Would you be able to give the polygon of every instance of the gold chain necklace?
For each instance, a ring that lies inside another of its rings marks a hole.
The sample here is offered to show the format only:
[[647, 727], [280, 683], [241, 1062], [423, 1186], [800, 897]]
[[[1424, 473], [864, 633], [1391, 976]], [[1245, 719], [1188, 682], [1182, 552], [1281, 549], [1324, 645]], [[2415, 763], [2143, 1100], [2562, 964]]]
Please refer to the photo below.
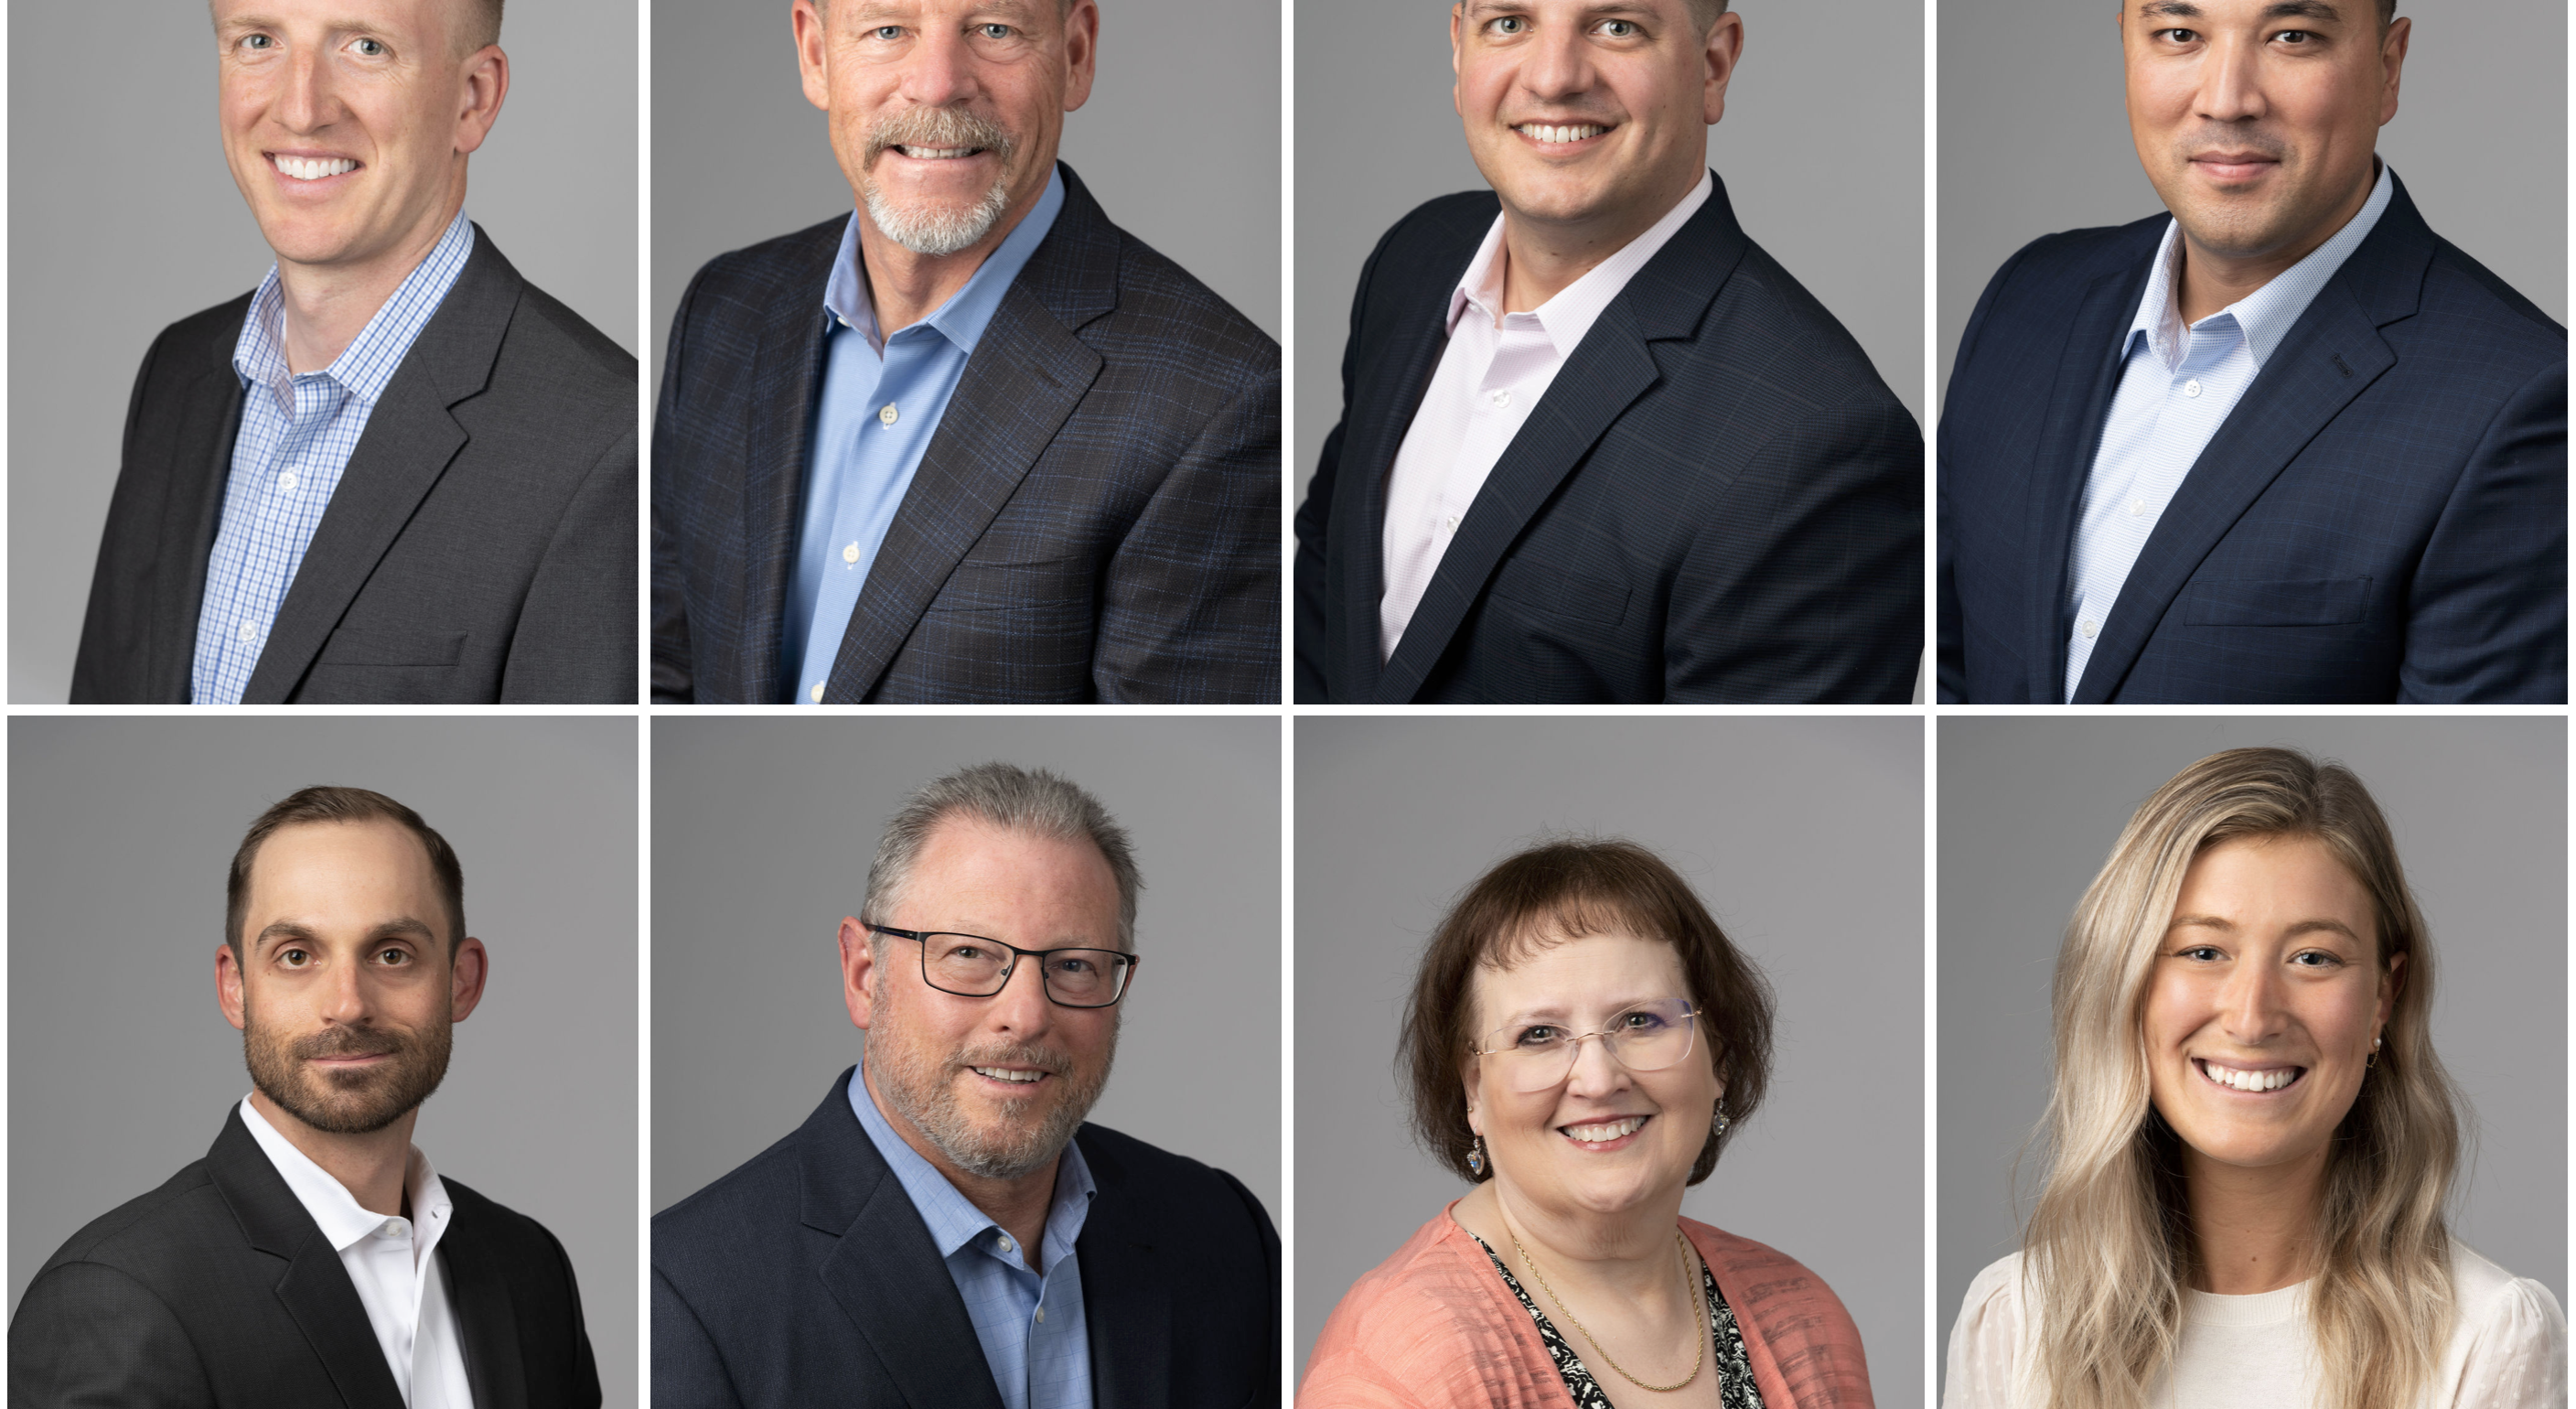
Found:
[[1681, 1245], [1684, 1287], [1686, 1296], [1698, 1308], [1700, 1327], [1697, 1354], [1690, 1374], [1675, 1384], [1659, 1386], [1646, 1383], [1621, 1367], [1572, 1313], [1545, 1278], [1543, 1271], [1506, 1221], [1505, 1229], [1526, 1264], [1563, 1315], [1594, 1347], [1601, 1359], [1624, 1378], [1649, 1392], [1668, 1393], [1685, 1388], [1694, 1382], [1703, 1365], [1713, 1329], [1708, 1323], [1706, 1302], [1689, 1283], [1690, 1258], [1687, 1245], [1679, 1231], [1675, 1232], [1676, 1242]]

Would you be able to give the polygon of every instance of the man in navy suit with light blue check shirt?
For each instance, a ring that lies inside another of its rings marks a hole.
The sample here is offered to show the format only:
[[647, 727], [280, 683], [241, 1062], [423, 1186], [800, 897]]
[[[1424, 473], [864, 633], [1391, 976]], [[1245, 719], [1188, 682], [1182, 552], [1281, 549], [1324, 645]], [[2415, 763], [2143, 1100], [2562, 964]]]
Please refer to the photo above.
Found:
[[2394, 117], [2412, 25], [2388, 0], [2124, 0], [2121, 17], [2131, 123], [2141, 161], [2172, 217], [2047, 237], [2021, 251], [1991, 281], [1962, 339], [1940, 431], [1940, 696], [1944, 702], [2176, 703], [2562, 702], [2566, 697], [2566, 345], [2564, 328], [2425, 225], [2397, 174], [2375, 156], [2376, 130]]

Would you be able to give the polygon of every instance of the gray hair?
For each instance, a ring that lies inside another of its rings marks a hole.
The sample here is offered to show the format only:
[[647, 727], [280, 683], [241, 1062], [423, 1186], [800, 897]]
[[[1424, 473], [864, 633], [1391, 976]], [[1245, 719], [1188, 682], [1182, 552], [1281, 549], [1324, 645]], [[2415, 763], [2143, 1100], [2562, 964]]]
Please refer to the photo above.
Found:
[[1120, 948], [1133, 952], [1137, 895], [1143, 887], [1127, 833], [1098, 800], [1075, 783], [1045, 769], [1028, 770], [1009, 763], [994, 762], [968, 766], [916, 789], [885, 829], [869, 871], [863, 912], [868, 924], [881, 923], [896, 904], [934, 828], [945, 819], [961, 815], [999, 828], [1065, 842], [1087, 841], [1097, 848], [1116, 880], [1120, 901]]

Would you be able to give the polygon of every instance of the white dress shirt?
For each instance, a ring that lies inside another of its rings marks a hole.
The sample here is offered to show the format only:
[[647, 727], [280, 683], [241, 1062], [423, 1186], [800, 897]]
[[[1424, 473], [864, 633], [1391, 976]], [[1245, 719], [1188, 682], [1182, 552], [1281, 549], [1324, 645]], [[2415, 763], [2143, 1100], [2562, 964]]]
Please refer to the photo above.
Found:
[[2198, 457], [2309, 304], [2373, 228], [2392, 198], [2393, 179], [2385, 163], [2365, 206], [2331, 239], [2247, 297], [2185, 328], [2178, 309], [2181, 234], [2170, 220], [2133, 322], [2123, 335], [2125, 366], [2089, 477], [2073, 549], [2064, 698], [2072, 702], [2095, 641], [2143, 547]]
[[1505, 218], [1499, 213], [1452, 295], [1447, 316], [1449, 338], [1423, 400], [1396, 455], [1389, 480], [1382, 540], [1385, 588], [1380, 604], [1380, 660], [1389, 659], [1481, 487], [1587, 331], [1631, 279], [1709, 199], [1715, 180], [1705, 170], [1694, 189], [1652, 226], [1532, 312], [1505, 313]]
[[263, 1118], [247, 1097], [239, 1108], [246, 1127], [338, 1254], [357, 1291], [395, 1381], [410, 1409], [472, 1409], [456, 1319], [435, 1249], [452, 1217], [452, 1204], [438, 1176], [417, 1146], [411, 1149], [406, 1181], [412, 1218], [387, 1217], [365, 1210], [341, 1183], [306, 1156]]

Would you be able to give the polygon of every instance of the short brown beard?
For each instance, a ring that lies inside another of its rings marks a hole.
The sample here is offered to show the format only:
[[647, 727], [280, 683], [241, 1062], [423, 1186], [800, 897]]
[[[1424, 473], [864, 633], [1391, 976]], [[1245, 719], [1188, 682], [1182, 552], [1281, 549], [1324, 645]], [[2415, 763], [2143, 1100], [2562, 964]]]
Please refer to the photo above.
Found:
[[[1105, 1088], [1116, 1049], [1113, 1030], [1109, 1056], [1097, 1074], [1086, 1083], [1074, 1076], [1071, 1058], [1057, 1049], [1030, 1044], [1007, 1044], [955, 1052], [945, 1061], [919, 1058], [895, 1042], [869, 1043], [867, 1075], [889, 1106], [961, 1170], [981, 1178], [1011, 1180], [1036, 1172], [1058, 1157]], [[1042, 1068], [1066, 1083], [1066, 1091], [1036, 1124], [995, 1136], [980, 1131], [961, 1109], [952, 1083], [959, 1073], [975, 1065], [1022, 1065]]]
[[[264, 1029], [248, 1002], [244, 1002], [244, 1056], [256, 1090], [308, 1127], [334, 1134], [368, 1134], [384, 1129], [425, 1101], [441, 1084], [451, 1057], [452, 1025], [444, 1020], [415, 1031], [368, 1026], [335, 1026], [299, 1039]], [[372, 1069], [325, 1076], [304, 1065], [317, 1057], [390, 1054], [392, 1062]]]

